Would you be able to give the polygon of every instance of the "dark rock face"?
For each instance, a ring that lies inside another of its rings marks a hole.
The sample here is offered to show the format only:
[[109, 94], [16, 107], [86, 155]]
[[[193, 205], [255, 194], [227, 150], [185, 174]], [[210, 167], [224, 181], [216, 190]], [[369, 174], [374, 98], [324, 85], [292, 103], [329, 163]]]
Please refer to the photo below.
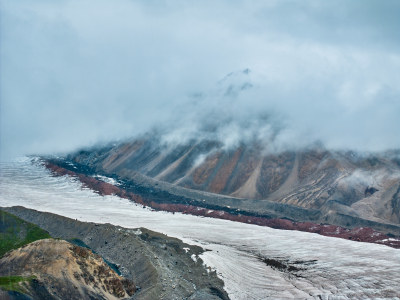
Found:
[[379, 191], [379, 190], [373, 187], [367, 187], [365, 191], [365, 197], [368, 197], [372, 195], [376, 192]]

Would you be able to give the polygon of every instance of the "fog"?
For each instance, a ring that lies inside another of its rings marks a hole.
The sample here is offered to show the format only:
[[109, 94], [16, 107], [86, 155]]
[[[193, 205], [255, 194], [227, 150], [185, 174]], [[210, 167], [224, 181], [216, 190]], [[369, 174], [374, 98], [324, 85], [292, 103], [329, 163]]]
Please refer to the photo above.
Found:
[[0, 155], [3, 160], [22, 154], [66, 152], [98, 143], [129, 138], [154, 130], [161, 133], [167, 142], [181, 142], [193, 138], [211, 137], [221, 140], [227, 148], [251, 140], [263, 141], [275, 150], [306, 146], [317, 141], [332, 149], [352, 149], [360, 151], [380, 151], [400, 147], [400, 84], [400, 2], [396, 1], [227, 1], [159, 1], [103, 0], [53, 1], [3, 0], [1, 4], [0, 93]]

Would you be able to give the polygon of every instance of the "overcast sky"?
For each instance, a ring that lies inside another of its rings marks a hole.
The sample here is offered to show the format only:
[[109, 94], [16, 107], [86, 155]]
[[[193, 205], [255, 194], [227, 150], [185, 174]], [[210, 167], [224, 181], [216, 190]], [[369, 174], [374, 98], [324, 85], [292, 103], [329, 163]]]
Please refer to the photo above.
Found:
[[1, 158], [6, 159], [23, 154], [65, 152], [96, 143], [135, 136], [155, 127], [162, 128], [168, 139], [177, 140], [203, 132], [213, 132], [228, 145], [251, 136], [273, 140], [277, 147], [300, 147], [318, 140], [330, 148], [376, 151], [400, 147], [400, 0], [321, 1], [231, 1], [79, 0], [75, 1], [29, 0], [1, 0], [0, 68]]

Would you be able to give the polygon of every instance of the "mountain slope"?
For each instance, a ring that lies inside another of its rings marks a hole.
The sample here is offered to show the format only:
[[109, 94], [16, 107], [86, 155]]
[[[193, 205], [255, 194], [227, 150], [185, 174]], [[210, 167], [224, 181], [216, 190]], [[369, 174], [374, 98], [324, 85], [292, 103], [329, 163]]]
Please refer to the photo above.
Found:
[[50, 238], [51, 237], [48, 232], [31, 223], [25, 221], [13, 215], [2, 210], [0, 210], [0, 258], [7, 252], [25, 245], [37, 240], [42, 239]]
[[101, 257], [86, 248], [75, 245], [63, 240], [52, 239], [48, 232], [37, 226], [1, 209], [0, 211], [0, 257], [0, 298], [12, 299], [116, 299], [129, 297], [136, 291], [133, 282], [120, 276], [105, 263]]
[[184, 243], [180, 240], [143, 228], [125, 228], [108, 224], [99, 224], [83, 222], [53, 214], [20, 207], [3, 208], [22, 219], [33, 223], [47, 230], [53, 236], [68, 240], [79, 241], [100, 255], [109, 262], [126, 278], [131, 278], [138, 287], [133, 297], [135, 299], [147, 300], [160, 299], [191, 299], [195, 300], [208, 299], [230, 299], [224, 289], [224, 283], [215, 272], [209, 272], [199, 255], [205, 251], [200, 247]]
[[400, 163], [397, 152], [362, 155], [352, 152], [334, 152], [318, 147], [297, 151], [274, 153], [268, 153], [259, 145], [241, 145], [234, 149], [226, 149], [216, 141], [195, 141], [175, 146], [164, 144], [156, 138], [133, 141], [98, 150], [82, 151], [71, 156], [73, 161], [92, 167], [106, 174], [114, 174], [127, 178], [132, 178], [138, 173], [178, 186], [244, 199], [265, 200], [328, 212], [333, 211], [378, 222], [400, 224]]
[[0, 261], [0, 276], [21, 276], [30, 280], [20, 282], [19, 290], [35, 299], [114, 299], [127, 298], [134, 294], [135, 288], [132, 282], [116, 274], [103, 260], [99, 255], [95, 254], [89, 249], [77, 246], [63, 240], [46, 239], [33, 242], [21, 248], [12, 251], [6, 254]]

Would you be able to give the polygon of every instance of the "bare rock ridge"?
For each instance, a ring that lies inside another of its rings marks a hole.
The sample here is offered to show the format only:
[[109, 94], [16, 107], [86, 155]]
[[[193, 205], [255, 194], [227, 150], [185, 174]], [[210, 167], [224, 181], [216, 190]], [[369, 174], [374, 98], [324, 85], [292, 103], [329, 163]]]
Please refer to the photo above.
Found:
[[53, 239], [49, 233], [38, 226], [0, 209], [0, 299], [124, 299], [129, 298], [136, 292], [136, 287], [132, 281], [119, 275], [116, 271], [111, 268], [103, 258], [89, 249], [60, 239]]
[[395, 151], [375, 154], [363, 155], [352, 152], [329, 151], [320, 147], [316, 147], [296, 152], [268, 153], [259, 145], [242, 145], [235, 149], [226, 149], [217, 142], [202, 140], [174, 146], [163, 144], [156, 136], [97, 149], [83, 150], [68, 156], [71, 161], [89, 167], [99, 173], [126, 179], [147, 181], [143, 178], [154, 178], [154, 184], [161, 186], [165, 183], [171, 185], [167, 188], [176, 191], [178, 187], [210, 193], [214, 195], [216, 203], [219, 203], [218, 195], [224, 196], [231, 204], [240, 203], [236, 208], [258, 212], [272, 203], [287, 205], [285, 208], [293, 207], [302, 208], [309, 212], [310, 216], [318, 214], [326, 215], [328, 219], [345, 218], [347, 223], [352, 220], [364, 220], [381, 224], [400, 225], [400, 153]]
[[[76, 266], [68, 271], [58, 271], [66, 269], [60, 265], [54, 268], [55, 275], [60, 273], [61, 278], [68, 276], [72, 282], [82, 281], [93, 287], [92, 280], [102, 289], [104, 271], [108, 274], [101, 265], [86, 263], [89, 257], [95, 258], [100, 255], [124, 277], [134, 281], [137, 288], [131, 299], [183, 299], [198, 300], [207, 299], [216, 300], [229, 298], [223, 287], [224, 283], [215, 272], [208, 272], [201, 259], [197, 256], [204, 251], [202, 248], [184, 243], [177, 239], [142, 228], [134, 229], [128, 229], [108, 224], [85, 223], [57, 215], [19, 207], [1, 208], [48, 231], [52, 236], [61, 238], [91, 249], [90, 250], [64, 242], [43, 240], [39, 243], [55, 243], [52, 247], [53, 251], [63, 256], [67, 255], [70, 264], [76, 261], [81, 271]], [[122, 294], [121, 283], [127, 294], [133, 288], [120, 276], [115, 274], [115, 278], [120, 279], [121, 285], [114, 279], [107, 277], [108, 289], [103, 299], [116, 299], [118, 292]], [[8, 263], [14, 262], [18, 259], [26, 265], [23, 253], [24, 248], [9, 257], [16, 257]], [[81, 297], [73, 298], [65, 297], [60, 299], [102, 299], [101, 293], [94, 297]], [[0, 272], [8, 272], [9, 266], [3, 264], [4, 268], [0, 267]], [[53, 289], [59, 293], [59, 289], [55, 284]], [[48, 270], [44, 267], [48, 274], [52, 274], [52, 269]], [[96, 276], [101, 276], [100, 282], [96, 280]], [[35, 299], [47, 299], [42, 296]], [[193, 254], [198, 260], [192, 259]], [[40, 255], [48, 254], [42, 251]], [[57, 247], [66, 253], [59, 251]], [[35, 243], [32, 247], [37, 247]], [[31, 258], [36, 261], [35, 257]]]
[[133, 295], [135, 291], [135, 286], [131, 281], [120, 276], [113, 271], [103, 260], [100, 256], [85, 248], [74, 245], [64, 240], [48, 239], [36, 241], [8, 253], [0, 259], [0, 276], [21, 276], [27, 278], [33, 278], [28, 282], [23, 283], [20, 289], [28, 295], [35, 299], [126, 299]]

